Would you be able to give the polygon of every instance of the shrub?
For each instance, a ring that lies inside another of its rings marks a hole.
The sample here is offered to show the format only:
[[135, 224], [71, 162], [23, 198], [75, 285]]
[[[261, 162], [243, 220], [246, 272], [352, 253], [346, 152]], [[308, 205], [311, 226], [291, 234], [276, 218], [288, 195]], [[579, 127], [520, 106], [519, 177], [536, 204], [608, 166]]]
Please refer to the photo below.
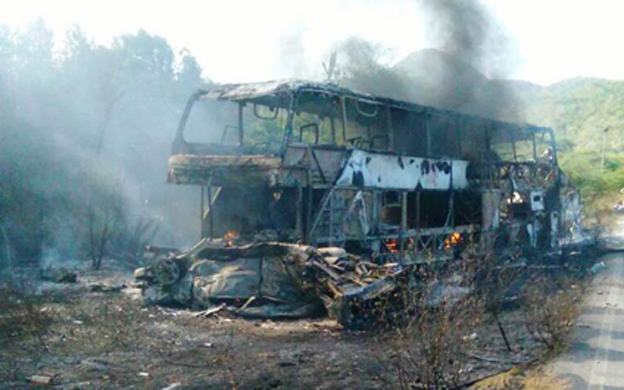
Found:
[[523, 302], [522, 310], [525, 326], [530, 335], [550, 352], [560, 352], [567, 347], [573, 324], [579, 314], [582, 288], [578, 285], [569, 280], [560, 281], [555, 283], [544, 280], [538, 280], [527, 284], [522, 293]]

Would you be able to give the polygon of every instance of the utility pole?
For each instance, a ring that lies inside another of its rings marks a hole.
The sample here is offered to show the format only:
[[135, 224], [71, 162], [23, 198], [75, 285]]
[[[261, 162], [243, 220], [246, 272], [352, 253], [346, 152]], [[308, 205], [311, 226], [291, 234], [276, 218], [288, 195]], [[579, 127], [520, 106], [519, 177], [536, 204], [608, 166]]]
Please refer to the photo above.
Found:
[[602, 149], [601, 162], [601, 166], [604, 170], [605, 158], [606, 142], [607, 132], [609, 131], [609, 127], [607, 126], [603, 131], [603, 142]]

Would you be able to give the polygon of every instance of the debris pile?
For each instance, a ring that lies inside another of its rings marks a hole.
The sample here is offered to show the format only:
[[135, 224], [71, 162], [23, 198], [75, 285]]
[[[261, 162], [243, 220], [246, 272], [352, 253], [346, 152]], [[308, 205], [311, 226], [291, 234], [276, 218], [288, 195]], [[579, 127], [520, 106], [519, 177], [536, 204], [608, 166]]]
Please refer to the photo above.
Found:
[[315, 250], [318, 255], [310, 257], [309, 266], [316, 270], [312, 279], [317, 289], [317, 294], [322, 300], [330, 316], [336, 319], [343, 325], [349, 327], [359, 327], [375, 320], [379, 312], [378, 308], [383, 299], [397, 289], [396, 278], [401, 274], [402, 268], [396, 263], [379, 264], [348, 253], [343, 248], [320, 248]]
[[182, 305], [199, 309], [204, 313], [216, 313], [224, 309], [245, 317], [262, 318], [296, 318], [320, 315], [326, 312], [345, 326], [355, 326], [370, 317], [361, 312], [363, 307], [374, 306], [372, 302], [394, 291], [396, 287], [395, 278], [402, 270], [396, 263], [380, 264], [349, 254], [342, 248], [317, 248], [310, 246], [272, 242], [236, 246], [226, 240], [215, 241], [203, 240], [187, 252], [177, 254], [173, 253], [156, 261], [151, 266], [135, 270], [135, 277], [142, 282], [144, 299], [147, 303], [165, 305]]

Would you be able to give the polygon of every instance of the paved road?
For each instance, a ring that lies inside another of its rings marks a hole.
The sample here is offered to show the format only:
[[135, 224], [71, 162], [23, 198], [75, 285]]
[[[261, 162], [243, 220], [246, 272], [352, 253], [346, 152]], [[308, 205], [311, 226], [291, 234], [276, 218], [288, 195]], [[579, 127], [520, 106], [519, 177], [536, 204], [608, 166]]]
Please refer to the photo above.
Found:
[[[608, 266], [595, 277], [588, 297], [582, 308], [582, 313], [575, 328], [572, 345], [569, 352], [558, 358], [552, 365], [552, 370], [560, 376], [569, 379], [573, 390], [599, 389], [610, 390], [624, 390], [624, 253], [612, 253], [601, 259]], [[619, 246], [620, 240], [624, 235], [620, 235], [612, 240], [612, 246]]]

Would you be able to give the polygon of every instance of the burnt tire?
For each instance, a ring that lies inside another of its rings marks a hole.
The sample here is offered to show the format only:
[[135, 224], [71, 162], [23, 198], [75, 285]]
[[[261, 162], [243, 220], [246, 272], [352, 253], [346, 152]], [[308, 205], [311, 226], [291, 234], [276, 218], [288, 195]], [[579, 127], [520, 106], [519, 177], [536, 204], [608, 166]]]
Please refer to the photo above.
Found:
[[155, 266], [153, 271], [155, 279], [162, 285], [172, 285], [180, 279], [181, 273], [180, 267], [178, 265], [173, 259], [161, 259]]

